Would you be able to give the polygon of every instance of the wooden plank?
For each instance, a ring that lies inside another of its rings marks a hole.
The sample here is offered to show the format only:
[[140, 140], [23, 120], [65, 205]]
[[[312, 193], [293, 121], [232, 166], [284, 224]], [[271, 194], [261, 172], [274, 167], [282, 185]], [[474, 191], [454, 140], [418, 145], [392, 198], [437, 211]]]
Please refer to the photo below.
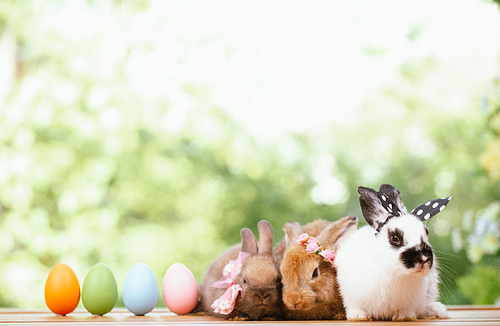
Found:
[[500, 306], [484, 305], [448, 305], [450, 306], [446, 306], [448, 311], [455, 310], [499, 310], [500, 308]]
[[179, 316], [174, 314], [163, 308], [156, 309], [145, 316], [135, 316], [123, 308], [116, 308], [104, 316], [92, 316], [86, 310], [80, 309], [66, 316], [57, 316], [47, 310], [29, 310], [0, 308], [0, 324], [21, 325], [45, 325], [49, 324], [70, 325], [97, 324], [111, 325], [126, 324], [165, 324], [169, 325], [174, 324], [194, 325], [205, 324], [216, 325], [239, 324], [265, 325], [267, 326], [297, 323], [304, 325], [351, 325], [355, 324], [366, 325], [400, 325], [423, 326], [453, 326], [460, 325], [487, 326], [500, 325], [500, 307], [484, 306], [448, 306], [451, 319], [437, 320], [423, 320], [415, 321], [410, 324], [402, 322], [370, 322], [358, 323], [343, 321], [288, 321], [232, 322], [206, 316], [185, 315]]

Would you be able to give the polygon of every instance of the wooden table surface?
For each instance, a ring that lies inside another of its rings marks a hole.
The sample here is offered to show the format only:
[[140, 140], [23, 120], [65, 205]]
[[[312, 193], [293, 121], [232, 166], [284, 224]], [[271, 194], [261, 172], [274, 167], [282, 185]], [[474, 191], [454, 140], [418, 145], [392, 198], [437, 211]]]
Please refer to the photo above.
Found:
[[28, 310], [5, 308], [0, 308], [0, 324], [21, 325], [37, 325], [48, 324], [71, 325], [90, 324], [88, 323], [109, 325], [124, 324], [180, 324], [191, 325], [200, 324], [223, 325], [233, 324], [270, 325], [293, 323], [298, 323], [306, 325], [319, 324], [345, 325], [348, 324], [353, 325], [357, 324], [362, 326], [375, 325], [379, 326], [386, 325], [398, 325], [403, 324], [415, 326], [430, 325], [436, 326], [469, 325], [477, 326], [482, 325], [500, 325], [500, 307], [486, 306], [448, 306], [450, 318], [441, 320], [420, 320], [412, 322], [364, 322], [360, 323], [343, 321], [271, 321], [257, 322], [253, 321], [241, 322], [226, 321], [211, 317], [204, 316], [176, 315], [170, 312], [165, 308], [156, 309], [145, 316], [135, 316], [123, 308], [116, 308], [104, 316], [93, 316], [85, 310], [77, 310], [67, 316], [56, 316], [47, 309], [33, 310]]

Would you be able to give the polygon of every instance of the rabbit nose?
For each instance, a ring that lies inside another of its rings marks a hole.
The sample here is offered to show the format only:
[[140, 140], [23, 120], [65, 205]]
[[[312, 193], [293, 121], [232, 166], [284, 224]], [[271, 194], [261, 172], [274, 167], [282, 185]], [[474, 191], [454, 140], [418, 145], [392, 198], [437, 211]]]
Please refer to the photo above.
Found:
[[429, 261], [429, 257], [428, 257], [424, 255], [422, 255], [418, 262], [422, 267]]
[[303, 303], [303, 301], [300, 295], [296, 294], [292, 294], [294, 295], [289, 295], [285, 303], [288, 308], [292, 310], [297, 310], [302, 309]]
[[257, 293], [254, 295], [256, 296], [259, 301], [260, 299], [260, 304], [265, 304], [265, 299], [269, 297], [269, 293], [261, 292]]
[[294, 310], [298, 310], [302, 309], [303, 304], [302, 301], [301, 302], [299, 298], [298, 300], [292, 303], [292, 305], [291, 309]]

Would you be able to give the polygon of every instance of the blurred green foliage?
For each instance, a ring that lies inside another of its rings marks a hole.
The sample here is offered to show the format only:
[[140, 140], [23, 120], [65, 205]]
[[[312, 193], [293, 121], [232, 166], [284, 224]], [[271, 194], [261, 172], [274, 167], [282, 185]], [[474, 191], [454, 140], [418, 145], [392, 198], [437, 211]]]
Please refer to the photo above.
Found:
[[[59, 262], [67, 263], [75, 270], [81, 283], [92, 264], [104, 262], [114, 271], [119, 288], [133, 264], [144, 262], [152, 268], [160, 283], [167, 268], [176, 261], [185, 264], [199, 281], [211, 261], [229, 246], [240, 241], [240, 228], [247, 227], [256, 232], [257, 221], [269, 220], [275, 229], [275, 243], [283, 236], [282, 225], [291, 220], [305, 223], [317, 218], [334, 219], [352, 213], [362, 220], [356, 190], [359, 185], [377, 187], [382, 183], [390, 183], [399, 188], [409, 209], [437, 196], [453, 196], [452, 202], [431, 225], [431, 241], [441, 262], [441, 299], [448, 304], [472, 302], [469, 289], [486, 273], [491, 279], [499, 267], [478, 268], [460, 281], [462, 292], [456, 287], [456, 279], [466, 273], [471, 265], [463, 245], [453, 250], [450, 231], [461, 229], [463, 211], [479, 211], [500, 196], [499, 182], [491, 179], [478, 163], [486, 142], [484, 117], [479, 110], [477, 97], [462, 105], [471, 108], [454, 115], [423, 98], [421, 85], [440, 68], [434, 57], [417, 58], [400, 66], [400, 80], [384, 89], [379, 99], [368, 98], [361, 104], [358, 127], [335, 124], [324, 134], [288, 134], [268, 142], [259, 141], [237, 123], [233, 117], [214, 103], [210, 86], [171, 72], [175, 79], [158, 79], [158, 89], [147, 87], [136, 77], [150, 69], [149, 78], [158, 78], [153, 67], [147, 66], [148, 56], [164, 55], [159, 37], [176, 38], [182, 45], [183, 58], [171, 65], [189, 65], [189, 52], [208, 45], [208, 40], [193, 40], [169, 30], [139, 36], [129, 22], [151, 8], [149, 2], [103, 1], [78, 2], [74, 9], [82, 12], [82, 20], [69, 25], [60, 14], [70, 1], [1, 1], [0, 6], [0, 37], [14, 39], [17, 56], [14, 83], [0, 110], [0, 306], [43, 307], [43, 287], [50, 268]], [[420, 29], [416, 28], [407, 35], [412, 42], [418, 41]], [[494, 295], [488, 294], [473, 302], [490, 303]], [[98, 23], [79, 28], [87, 19], [97, 19]], [[78, 27], [80, 35], [75, 39], [73, 29]]]
[[474, 304], [493, 304], [499, 297], [500, 280], [498, 274], [498, 267], [483, 265], [478, 265], [473, 268], [470, 274], [459, 279], [458, 283], [461, 289], [467, 297], [471, 298]]
[[491, 304], [500, 302], [500, 202], [498, 201], [500, 197], [498, 184], [500, 180], [500, 79], [496, 78], [485, 96], [483, 106], [487, 113], [485, 121], [484, 133], [487, 143], [480, 157], [481, 166], [489, 178], [490, 182], [497, 189], [488, 192], [483, 200], [492, 201], [479, 209], [469, 209], [465, 211], [462, 225], [457, 226], [452, 232], [452, 244], [458, 250], [465, 248], [469, 261], [476, 265], [469, 269], [466, 276], [460, 277], [458, 281], [459, 289], [475, 304]]

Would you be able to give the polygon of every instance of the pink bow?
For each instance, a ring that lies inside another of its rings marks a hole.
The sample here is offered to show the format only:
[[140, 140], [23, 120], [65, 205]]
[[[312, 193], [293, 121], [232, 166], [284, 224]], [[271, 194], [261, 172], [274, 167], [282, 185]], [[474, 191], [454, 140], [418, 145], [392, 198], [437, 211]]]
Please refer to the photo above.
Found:
[[235, 303], [240, 290], [243, 294], [243, 290], [240, 285], [234, 282], [235, 278], [241, 273], [242, 263], [251, 255], [248, 253], [240, 251], [237, 260], [230, 260], [228, 264], [224, 267], [222, 272], [223, 276], [222, 278], [212, 284], [211, 286], [217, 288], [228, 288], [226, 291], [219, 299], [215, 300], [211, 306], [214, 310], [215, 313], [225, 314], [229, 314], [234, 308]]

